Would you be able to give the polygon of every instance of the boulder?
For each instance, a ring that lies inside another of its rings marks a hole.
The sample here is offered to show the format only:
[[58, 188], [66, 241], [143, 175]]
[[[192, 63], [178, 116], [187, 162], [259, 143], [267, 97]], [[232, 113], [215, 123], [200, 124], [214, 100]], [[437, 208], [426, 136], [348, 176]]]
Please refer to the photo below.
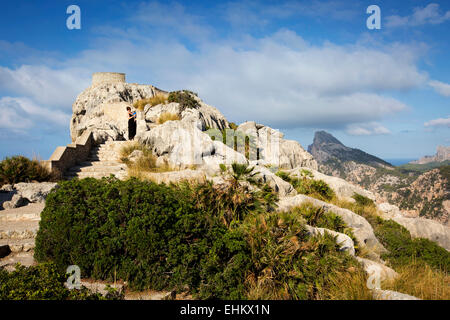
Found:
[[135, 162], [144, 155], [144, 152], [140, 150], [135, 150], [128, 156], [128, 160], [132, 162]]
[[[318, 166], [312, 155], [305, 151], [297, 141], [283, 139], [283, 134], [279, 131], [266, 126], [250, 121], [239, 125], [236, 131], [240, 132], [249, 137], [250, 145], [254, 147], [250, 149], [250, 160], [257, 160], [257, 163], [261, 165], [274, 165], [284, 169], [292, 169], [301, 166], [318, 170]], [[259, 159], [257, 159], [257, 154], [259, 154]]]
[[212, 140], [209, 135], [203, 132], [198, 128], [201, 127], [200, 121], [194, 122], [182, 120], [180, 121], [168, 121], [144, 133], [137, 134], [137, 138], [139, 142], [148, 146], [156, 157], [163, 157], [163, 161], [159, 160], [161, 163], [165, 162], [175, 168], [187, 168], [193, 165], [204, 165], [217, 166], [221, 163], [230, 164], [234, 162], [241, 163], [247, 163], [245, 156], [228, 147], [221, 142]]
[[353, 240], [348, 236], [342, 233], [341, 233], [331, 230], [323, 228], [318, 228], [307, 225], [305, 225], [305, 227], [310, 235], [314, 236], [321, 235], [323, 236], [326, 233], [330, 234], [336, 238], [336, 243], [340, 246], [340, 250], [348, 252], [350, 255], [354, 256], [355, 254], [355, 250]]
[[317, 199], [300, 194], [292, 197], [281, 198], [278, 203], [278, 211], [288, 211], [305, 203], [311, 203], [316, 206], [323, 208], [326, 213], [330, 211], [341, 217], [347, 225], [348, 227], [352, 228], [355, 237], [361, 246], [366, 246], [377, 253], [387, 252], [386, 250], [376, 237], [370, 224], [361, 216], [347, 209], [344, 209]]
[[382, 281], [395, 279], [399, 274], [392, 269], [380, 263], [367, 259], [359, 257], [356, 257], [356, 258], [360, 264], [361, 264], [368, 275], [371, 275], [375, 273], [375, 276], [379, 276], [380, 283]]
[[34, 203], [38, 203], [45, 202], [45, 199], [52, 189], [56, 187], [58, 183], [46, 182], [38, 182], [34, 183], [18, 183], [13, 186], [17, 192], [21, 197], [26, 199], [30, 202]]
[[12, 185], [10, 184], [7, 184], [3, 185], [0, 189], [1, 192], [13, 192], [14, 190]]
[[333, 190], [338, 198], [353, 202], [355, 201], [352, 197], [355, 193], [359, 194], [368, 198], [372, 200], [376, 199], [375, 195], [371, 192], [364, 189], [359, 186], [350, 183], [343, 179], [336, 177], [326, 175], [315, 170], [307, 167], [298, 167], [291, 170], [284, 170], [288, 173], [293, 177], [300, 177], [300, 172], [304, 169], [310, 171], [312, 174], [314, 179], [318, 180], [322, 180], [328, 184]]
[[6, 209], [12, 209], [24, 206], [26, 206], [29, 202], [27, 199], [18, 194], [15, 194], [11, 197], [13, 198], [9, 201], [5, 201], [3, 204], [3, 208]]

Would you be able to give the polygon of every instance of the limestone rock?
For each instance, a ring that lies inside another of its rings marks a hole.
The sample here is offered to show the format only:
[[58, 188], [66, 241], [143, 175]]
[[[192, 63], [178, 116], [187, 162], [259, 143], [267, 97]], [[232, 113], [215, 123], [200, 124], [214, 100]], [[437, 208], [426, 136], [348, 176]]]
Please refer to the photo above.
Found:
[[58, 183], [46, 182], [42, 182], [38, 183], [18, 183], [14, 185], [14, 187], [20, 196], [26, 199], [30, 202], [35, 203], [45, 202], [45, 199], [52, 189], [56, 187]]
[[336, 243], [340, 246], [340, 250], [348, 252], [350, 255], [354, 256], [355, 254], [355, 250], [353, 240], [348, 236], [342, 233], [341, 233], [331, 230], [323, 228], [318, 228], [307, 225], [305, 225], [306, 229], [307, 229], [308, 233], [314, 236], [319, 235], [323, 235], [327, 233], [335, 237], [336, 237]]
[[3, 204], [3, 208], [6, 209], [11, 209], [21, 207], [27, 205], [29, 201], [18, 194], [15, 194], [11, 197], [13, 198], [9, 201], [5, 201]]
[[374, 290], [373, 292], [373, 296], [375, 300], [421, 300], [419, 298], [405, 294], [394, 291], [388, 290]]
[[3, 185], [0, 189], [0, 191], [5, 192], [10, 192], [14, 191], [13, 186], [10, 184], [7, 184]]
[[300, 194], [293, 197], [289, 197], [281, 198], [278, 204], [278, 211], [288, 211], [305, 203], [309, 202], [318, 207], [324, 208], [325, 212], [331, 211], [341, 217], [348, 226], [352, 229], [355, 236], [361, 246], [366, 246], [378, 253], [386, 252], [386, 250], [376, 237], [370, 224], [361, 216], [347, 209], [340, 208], [336, 206], [305, 195]]
[[152, 97], [158, 94], [165, 92], [150, 85], [143, 85], [117, 82], [115, 83], [103, 83], [92, 86], [83, 91], [77, 98], [72, 107], [73, 114], [71, 119], [70, 128], [72, 141], [75, 141], [86, 129], [92, 129], [95, 143], [101, 143], [108, 140], [126, 140], [127, 136], [127, 114], [126, 107], [139, 100]]
[[374, 273], [379, 276], [380, 281], [390, 280], [394, 279], [399, 275], [394, 270], [380, 263], [367, 259], [359, 257], [355, 257], [360, 263], [363, 267], [367, 274], [370, 275]]
[[182, 181], [185, 181], [202, 183], [206, 181], [206, 176], [203, 171], [197, 170], [186, 169], [186, 170], [175, 171], [161, 172], [143, 172], [142, 175], [146, 178], [159, 184], [162, 183], [168, 184], [173, 183], [178, 183]]
[[270, 187], [276, 191], [281, 197], [292, 196], [296, 195], [297, 193], [293, 186], [276, 175], [267, 168], [262, 166], [255, 166], [254, 171], [258, 173], [254, 177], [264, 183], [268, 183]]
[[301, 166], [311, 168], [317, 170], [318, 166], [312, 155], [305, 151], [297, 141], [283, 139], [283, 134], [279, 131], [263, 125], [257, 124], [253, 121], [249, 121], [238, 126], [237, 131], [247, 135], [250, 139], [250, 145], [255, 147], [250, 150], [250, 160], [256, 160], [256, 148], [258, 148], [259, 157], [258, 164], [263, 165], [271, 164], [278, 166], [283, 169], [292, 169]]
[[443, 225], [436, 221], [420, 217], [414, 218], [410, 218], [403, 216], [401, 212], [397, 206], [386, 203], [378, 204], [378, 208], [382, 213], [382, 217], [385, 219], [391, 219], [406, 228], [414, 238], [425, 238], [435, 242], [450, 252], [450, 227]]
[[285, 170], [293, 177], [300, 177], [300, 173], [303, 168], [309, 171], [313, 174], [313, 178], [317, 180], [322, 180], [328, 184], [331, 187], [338, 197], [348, 201], [354, 202], [354, 199], [351, 197], [356, 193], [362, 195], [372, 200], [375, 200], [375, 196], [372, 192], [368, 191], [357, 185], [350, 183], [343, 179], [337, 177], [329, 176], [319, 172], [316, 170], [305, 167], [298, 167], [291, 170]]
[[220, 163], [231, 164], [232, 162], [243, 163], [247, 163], [245, 156], [237, 152], [218, 141], [213, 141], [208, 134], [201, 131], [198, 126], [199, 122], [194, 123], [189, 121], [168, 121], [161, 125], [154, 127], [152, 130], [136, 135], [139, 142], [148, 146], [156, 157], [163, 157], [164, 161], [158, 160], [164, 162], [175, 168], [187, 168], [193, 165], [214, 165], [218, 166]]
[[412, 237], [417, 238], [425, 238], [435, 242], [450, 252], [450, 228], [439, 223], [433, 220], [422, 218], [413, 218], [399, 217], [395, 217], [391, 220], [393, 220], [401, 225], [407, 229], [410, 233]]
[[135, 162], [144, 155], [143, 151], [139, 150], [135, 150], [128, 156], [128, 160], [132, 162]]

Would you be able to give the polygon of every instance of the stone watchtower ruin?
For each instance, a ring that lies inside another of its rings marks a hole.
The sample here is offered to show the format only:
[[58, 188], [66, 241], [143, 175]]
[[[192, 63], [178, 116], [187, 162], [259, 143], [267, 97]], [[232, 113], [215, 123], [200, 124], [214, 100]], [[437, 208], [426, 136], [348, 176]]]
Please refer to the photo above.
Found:
[[93, 86], [104, 83], [125, 83], [126, 81], [126, 77], [125, 73], [105, 72], [97, 72], [92, 74], [92, 84]]

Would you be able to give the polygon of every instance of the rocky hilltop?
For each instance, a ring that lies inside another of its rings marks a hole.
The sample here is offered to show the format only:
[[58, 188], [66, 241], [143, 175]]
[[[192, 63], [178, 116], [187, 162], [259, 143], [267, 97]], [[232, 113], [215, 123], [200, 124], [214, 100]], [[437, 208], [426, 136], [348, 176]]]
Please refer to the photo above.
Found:
[[348, 162], [352, 162], [358, 164], [362, 164], [374, 167], [392, 167], [392, 165], [385, 161], [379, 158], [369, 154], [361, 150], [348, 147], [341, 143], [340, 141], [330, 134], [324, 131], [319, 131], [315, 133], [313, 144], [308, 146], [308, 152], [312, 154], [317, 161], [327, 170], [329, 169], [341, 171], [346, 169], [342, 167]]
[[439, 146], [438, 145], [436, 154], [433, 156], [425, 156], [416, 161], [412, 161], [411, 164], [426, 164], [434, 162], [443, 162], [449, 160], [450, 160], [450, 147], [443, 146]]
[[428, 165], [437, 160], [446, 161], [448, 149], [439, 146], [437, 155], [433, 157], [425, 157], [426, 162], [420, 161], [423, 166], [417, 164], [401, 166], [396, 168], [383, 160], [358, 149], [354, 149], [344, 145], [337, 139], [327, 132], [316, 132], [313, 144], [308, 147], [308, 151], [314, 156], [318, 163], [320, 171], [330, 175], [339, 177], [368, 189], [376, 195], [378, 202], [388, 202], [399, 206], [404, 215], [414, 217], [426, 217], [447, 225], [449, 224], [449, 206], [450, 194], [448, 177], [441, 172], [445, 171]]

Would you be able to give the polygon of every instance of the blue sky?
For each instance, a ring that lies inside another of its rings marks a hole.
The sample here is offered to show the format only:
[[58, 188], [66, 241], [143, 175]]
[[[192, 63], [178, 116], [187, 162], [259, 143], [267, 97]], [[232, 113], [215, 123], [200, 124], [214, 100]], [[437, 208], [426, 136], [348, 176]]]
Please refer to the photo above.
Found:
[[[438, 145], [450, 145], [450, 1], [347, 1], [343, 0], [319, 1], [117, 1], [111, 0], [69, 1], [2, 0], [0, 27], [0, 135], [1, 157], [19, 154], [47, 159], [58, 145], [70, 144], [69, 125], [72, 104], [79, 93], [90, 85], [91, 73], [101, 71], [126, 72], [128, 82], [148, 83], [165, 90], [192, 89], [206, 102], [218, 108], [229, 120], [237, 123], [253, 120], [281, 130], [287, 138], [298, 140], [306, 149], [316, 130], [328, 130], [344, 143], [384, 158], [415, 158], [434, 153]], [[76, 3], [81, 9], [81, 30], [69, 30], [66, 26], [66, 7]], [[366, 8], [374, 3], [381, 8], [381, 30], [369, 30], [366, 26]]]

